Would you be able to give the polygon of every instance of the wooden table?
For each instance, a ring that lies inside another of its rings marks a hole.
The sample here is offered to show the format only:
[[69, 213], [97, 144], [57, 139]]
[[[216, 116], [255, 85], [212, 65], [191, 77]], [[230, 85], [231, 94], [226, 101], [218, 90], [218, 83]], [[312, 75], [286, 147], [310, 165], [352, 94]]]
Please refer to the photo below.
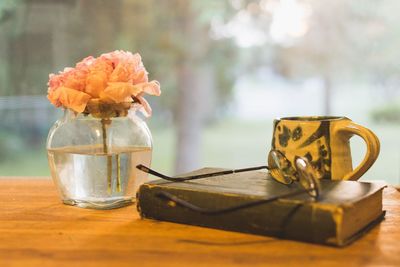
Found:
[[149, 220], [141, 220], [133, 206], [107, 211], [84, 209], [62, 205], [51, 180], [39, 179], [0, 179], [0, 266], [173, 266], [271, 266], [275, 265], [284, 266], [400, 266], [400, 193], [393, 188], [386, 188], [384, 194], [384, 206], [387, 211], [386, 219], [364, 237], [346, 248], [336, 248], [258, 236]]

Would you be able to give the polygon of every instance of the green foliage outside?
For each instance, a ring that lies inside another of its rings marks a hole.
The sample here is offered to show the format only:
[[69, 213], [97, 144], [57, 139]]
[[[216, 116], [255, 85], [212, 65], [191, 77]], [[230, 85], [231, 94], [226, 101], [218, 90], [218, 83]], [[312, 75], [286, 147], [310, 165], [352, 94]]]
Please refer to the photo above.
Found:
[[392, 101], [394, 102], [389, 102], [388, 104], [376, 108], [371, 111], [371, 116], [373, 120], [374, 121], [378, 123], [383, 123], [400, 124], [400, 101]]

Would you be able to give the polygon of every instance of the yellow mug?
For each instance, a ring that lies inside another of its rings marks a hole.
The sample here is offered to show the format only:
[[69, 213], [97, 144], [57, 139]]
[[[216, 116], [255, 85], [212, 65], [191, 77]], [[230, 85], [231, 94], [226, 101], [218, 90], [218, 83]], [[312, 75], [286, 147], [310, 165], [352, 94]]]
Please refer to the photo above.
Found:
[[[274, 124], [272, 144], [272, 149], [282, 152], [294, 167], [294, 157], [299, 156], [307, 158], [320, 177], [318, 178], [336, 180], [357, 180], [369, 169], [378, 157], [380, 149], [379, 139], [372, 131], [362, 126], [357, 124], [345, 117], [321, 116], [312, 116], [308, 117], [287, 117], [274, 120]], [[354, 135], [358, 135], [365, 141], [367, 148], [366, 154], [362, 162], [353, 170], [350, 144], [349, 140]]]

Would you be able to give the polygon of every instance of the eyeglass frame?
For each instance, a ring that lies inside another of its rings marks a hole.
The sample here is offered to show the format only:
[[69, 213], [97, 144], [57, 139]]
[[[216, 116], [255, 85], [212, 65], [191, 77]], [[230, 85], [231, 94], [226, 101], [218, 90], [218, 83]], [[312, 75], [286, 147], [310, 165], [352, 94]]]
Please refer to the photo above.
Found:
[[[308, 193], [312, 197], [314, 201], [318, 200], [320, 193], [320, 185], [315, 171], [307, 159], [303, 157], [296, 156], [294, 160], [295, 164], [295, 169], [289, 160], [285, 157], [283, 153], [277, 150], [271, 150], [268, 155], [268, 165], [246, 168], [229, 170], [211, 173], [196, 175], [181, 177], [170, 177], [155, 171], [141, 164], [137, 165], [136, 168], [147, 173], [154, 175], [165, 180], [176, 182], [181, 182], [204, 178], [220, 176], [228, 174], [258, 170], [263, 169], [267, 169], [271, 174], [275, 181], [288, 185], [297, 180], [303, 188], [299, 190], [282, 195], [260, 200], [222, 209], [214, 210], [204, 209], [167, 192], [158, 192], [157, 197], [161, 198], [197, 212], [210, 215], [217, 215], [270, 202], [286, 197], [290, 197], [304, 193]], [[292, 172], [288, 174], [283, 173], [280, 163], [278, 163], [278, 158], [286, 164], [285, 169], [288, 169]], [[304, 183], [308, 183], [309, 189]], [[270, 168], [272, 164], [275, 168]]]

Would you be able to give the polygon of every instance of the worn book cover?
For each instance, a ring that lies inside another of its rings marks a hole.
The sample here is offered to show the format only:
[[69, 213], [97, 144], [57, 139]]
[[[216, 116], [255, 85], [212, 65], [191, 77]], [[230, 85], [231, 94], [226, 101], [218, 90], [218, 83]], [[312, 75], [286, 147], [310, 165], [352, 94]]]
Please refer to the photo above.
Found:
[[[228, 208], [236, 205], [285, 194], [299, 190], [299, 185], [295, 183], [288, 186], [277, 182], [266, 172], [258, 171], [252, 171], [182, 182], [172, 182], [161, 180], [156, 180], [143, 184], [138, 191], [137, 206], [142, 217], [147, 218], [214, 228], [270, 236], [287, 239], [337, 246], [343, 246], [349, 244], [382, 220], [385, 214], [382, 208], [382, 184], [352, 181], [341, 181], [321, 180], [321, 196], [316, 202], [305, 193], [300, 195], [280, 199], [276, 201], [231, 212], [218, 215], [208, 215], [199, 213], [178, 205], [173, 205], [169, 202], [156, 196], [160, 192], [167, 192], [203, 208], [214, 209]], [[190, 173], [190, 175], [219, 171], [222, 169], [206, 168]]]

